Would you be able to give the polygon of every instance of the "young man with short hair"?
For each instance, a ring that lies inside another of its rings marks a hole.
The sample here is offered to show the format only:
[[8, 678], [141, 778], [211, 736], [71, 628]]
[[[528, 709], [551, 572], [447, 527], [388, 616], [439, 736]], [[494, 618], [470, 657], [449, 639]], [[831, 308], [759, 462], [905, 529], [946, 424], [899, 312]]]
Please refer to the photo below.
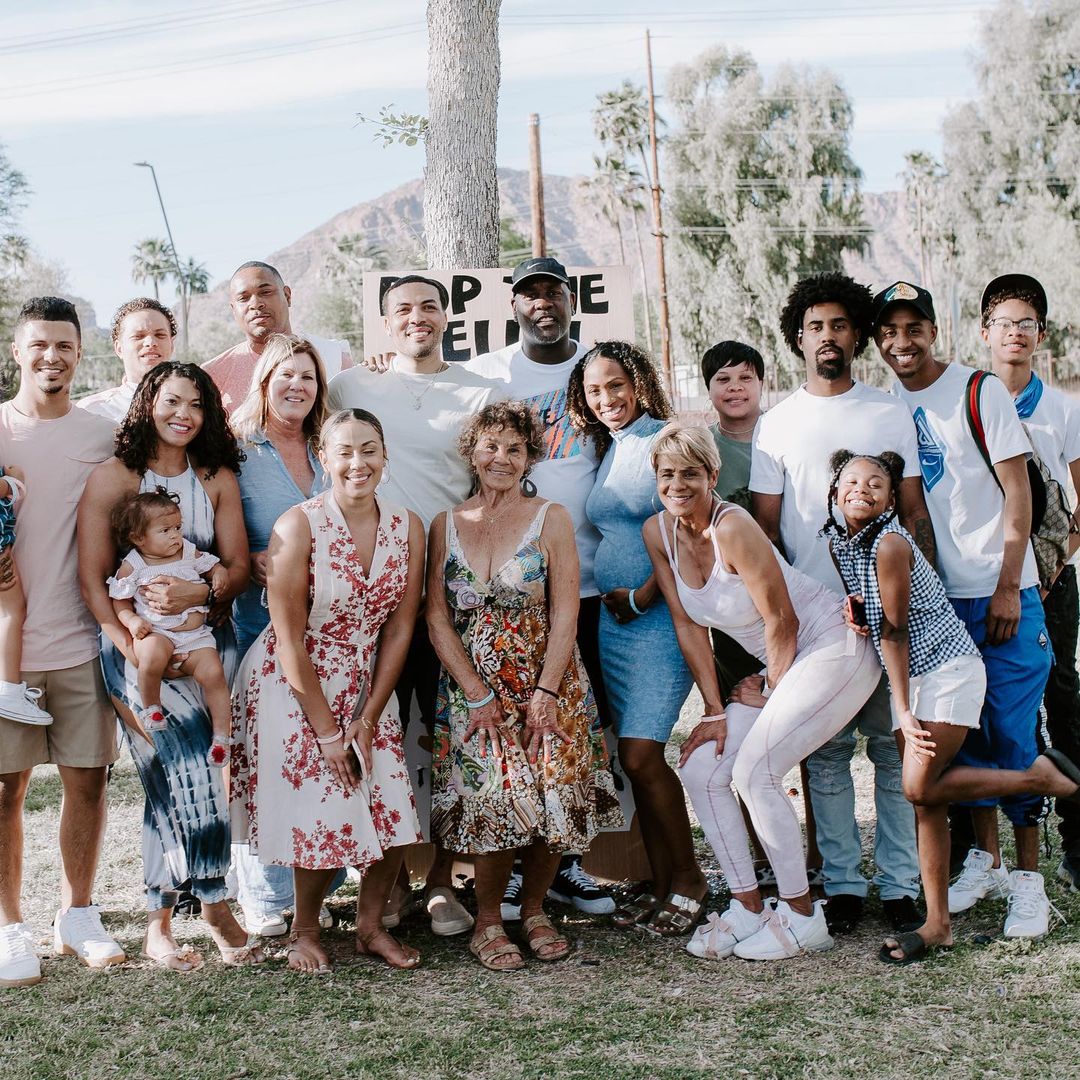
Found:
[[[871, 336], [871, 297], [868, 289], [838, 272], [804, 278], [793, 287], [781, 316], [781, 328], [791, 352], [805, 364], [806, 382], [760, 418], [754, 444], [750, 485], [755, 518], [793, 566], [842, 595], [844, 588], [821, 531], [827, 512], [831, 454], [842, 448], [873, 455], [892, 450], [905, 458], [905, 474], [901, 486], [902, 522], [932, 561], [934, 536], [920, 487], [914, 427], [904, 406], [889, 395], [852, 379], [851, 361], [864, 350]], [[919, 891], [913, 808], [903, 795], [900, 757], [892, 731], [887, 684], [884, 674], [872, 697], [846, 728], [816, 751], [807, 761], [818, 844], [824, 863], [827, 920], [833, 933], [851, 930], [862, 916], [868, 883], [860, 871], [861, 849], [850, 766], [859, 731], [867, 737], [867, 754], [875, 766], [875, 855], [877, 884], [889, 923], [896, 929], [910, 929], [922, 922], [913, 902]]]
[[[987, 687], [980, 728], [971, 731], [954, 759], [954, 764], [1026, 770], [1044, 748], [1038, 711], [1050, 669], [1051, 655], [1030, 539], [1031, 499], [1026, 463], [1031, 448], [1010, 396], [999, 380], [991, 377], [982, 385], [979, 408], [991, 470], [972, 432], [965, 405], [973, 369], [935, 359], [936, 323], [932, 299], [925, 288], [899, 281], [874, 297], [874, 331], [880, 353], [897, 378], [892, 391], [910, 408], [918, 434], [919, 464], [937, 541], [938, 570], [953, 605], [979, 647], [986, 669]], [[1004, 932], [1007, 937], [1039, 937], [1046, 933], [1049, 911], [1038, 864], [1038, 825], [1044, 815], [1044, 798], [1031, 795], [971, 803], [973, 827], [979, 847], [970, 851], [962, 874], [949, 890], [949, 913], [965, 911], [985, 896], [1009, 896], [1010, 906]], [[1018, 868], [1011, 876], [1002, 865], [997, 830], [998, 803], [1014, 825]]]
[[[1045, 384], [1032, 369], [1032, 356], [1046, 336], [1047, 304], [1045, 290], [1035, 278], [1022, 274], [1006, 274], [988, 283], [981, 298], [982, 336], [990, 350], [991, 367], [1011, 396], [1034, 449], [1064, 492], [1068, 492], [1070, 478], [1074, 489], [1080, 492], [1080, 401]], [[1074, 758], [1080, 753], [1080, 682], [1076, 667], [1079, 611], [1076, 566], [1066, 563], [1042, 603], [1053, 654], [1053, 662], [1043, 698], [1047, 724], [1052, 744]], [[1061, 799], [1056, 802], [1063, 856], [1057, 873], [1072, 891], [1080, 890], [1080, 809], [1074, 801]], [[1074, 530], [1070, 535], [1068, 553], [1070, 558], [1080, 544], [1074, 506]]]
[[41, 981], [35, 936], [22, 920], [19, 897], [23, 859], [23, 806], [33, 767], [47, 763], [57, 765], [63, 790], [60, 822], [61, 902], [53, 925], [56, 954], [75, 954], [87, 967], [102, 967], [124, 962], [124, 951], [103, 927], [91, 894], [106, 820], [106, 769], [117, 757], [116, 720], [106, 691], [99, 662], [99, 627], [80, 597], [76, 543], [76, 510], [89, 473], [112, 454], [114, 425], [71, 404], [70, 387], [81, 356], [81, 332], [75, 307], [65, 299], [39, 296], [26, 302], [17, 317], [12, 352], [21, 372], [17, 396], [0, 406], [0, 462], [20, 467], [26, 476], [28, 494], [18, 519], [13, 555], [27, 600], [23, 634], [22, 681], [43, 691], [43, 701], [53, 717], [52, 726], [30, 726], [0, 717], [0, 986], [26, 986]]
[[81, 408], [101, 416], [119, 425], [126, 416], [136, 389], [142, 378], [150, 369], [172, 358], [177, 332], [177, 324], [171, 311], [154, 298], [140, 297], [124, 303], [113, 316], [111, 339], [114, 352], [123, 363], [123, 376], [120, 384], [80, 398], [76, 403]]
[[754, 431], [761, 414], [761, 399], [764, 377], [764, 362], [757, 350], [741, 342], [726, 340], [711, 346], [701, 357], [701, 375], [718, 419], [709, 425], [721, 459], [721, 469], [715, 489], [720, 498], [749, 509], [751, 505], [749, 486]]

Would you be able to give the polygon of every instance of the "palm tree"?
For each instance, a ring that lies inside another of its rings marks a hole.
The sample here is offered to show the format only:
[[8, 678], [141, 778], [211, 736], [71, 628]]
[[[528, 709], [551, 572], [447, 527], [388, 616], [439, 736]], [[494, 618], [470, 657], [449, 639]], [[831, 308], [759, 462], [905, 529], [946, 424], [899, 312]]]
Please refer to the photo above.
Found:
[[[181, 266], [183, 282], [178, 281], [183, 295], [186, 288], [186, 294], [204, 294], [208, 292], [209, 284], [209, 272], [204, 264], [196, 262], [194, 258], [189, 257]], [[174, 266], [171, 274], [176, 279], [176, 271]]]
[[147, 281], [152, 282], [155, 300], [160, 300], [159, 289], [160, 283], [175, 275], [175, 261], [171, 247], [166, 240], [155, 238], [148, 238], [137, 243], [132, 258], [132, 278], [136, 285]]

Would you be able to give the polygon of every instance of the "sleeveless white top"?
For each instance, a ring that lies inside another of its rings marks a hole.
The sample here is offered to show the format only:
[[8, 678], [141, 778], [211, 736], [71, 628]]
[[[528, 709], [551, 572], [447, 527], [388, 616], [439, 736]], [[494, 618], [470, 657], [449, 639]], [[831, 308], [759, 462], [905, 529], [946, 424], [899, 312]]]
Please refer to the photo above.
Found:
[[[665, 550], [674, 576], [680, 601], [688, 617], [700, 625], [718, 629], [740, 644], [748, 652], [766, 664], [765, 622], [740, 576], [725, 570], [723, 557], [716, 539], [716, 527], [721, 518], [730, 511], [746, 512], [734, 505], [718, 503], [711, 520], [711, 538], [714, 554], [714, 565], [708, 578], [700, 588], [692, 588], [683, 581], [679, 569], [677, 521], [673, 523], [671, 541], [665, 521], [666, 512], [660, 512], [659, 522]], [[799, 624], [796, 649], [801, 653], [823, 634], [845, 626], [840, 596], [790, 565], [775, 548], [770, 546], [780, 566]]]

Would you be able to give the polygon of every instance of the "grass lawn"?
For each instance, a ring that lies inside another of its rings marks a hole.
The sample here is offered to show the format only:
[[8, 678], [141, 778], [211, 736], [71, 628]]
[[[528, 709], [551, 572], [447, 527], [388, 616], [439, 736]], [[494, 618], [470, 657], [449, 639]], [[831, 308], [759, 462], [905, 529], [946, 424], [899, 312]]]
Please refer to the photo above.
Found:
[[[221, 1080], [244, 1077], [600, 1078], [769, 1077], [1080, 1077], [1080, 896], [1069, 896], [1055, 879], [1056, 853], [1044, 865], [1050, 898], [1065, 918], [1042, 943], [1005, 942], [999, 935], [1004, 903], [985, 904], [956, 921], [957, 948], [907, 969], [887, 968], [875, 956], [885, 929], [875, 911], [829, 953], [766, 965], [695, 960], [676, 942], [612, 930], [600, 920], [551, 903], [575, 947], [569, 961], [549, 966], [533, 962], [517, 976], [484, 972], [466, 951], [466, 938], [436, 939], [421, 921], [405, 922], [402, 936], [424, 953], [420, 970], [399, 973], [351, 954], [352, 904], [345, 890], [330, 903], [341, 923], [330, 935], [337, 970], [321, 980], [289, 974], [280, 960], [258, 969], [226, 970], [217, 961], [204, 923], [178, 919], [178, 938], [200, 944], [209, 960], [200, 972], [177, 976], [138, 960], [142, 929], [139, 841], [143, 793], [126, 756], [115, 771], [110, 791], [110, 822], [96, 893], [106, 921], [132, 958], [126, 966], [91, 973], [69, 958], [46, 958], [38, 987], [0, 993], [0, 1077], [4, 1080], [117, 1077], [152, 1080]], [[51, 920], [57, 893], [56, 835], [60, 790], [55, 771], [40, 769], [31, 786], [27, 824], [26, 920], [44, 929]], [[872, 774], [860, 753], [857, 770], [858, 808], [865, 839], [872, 820]], [[702, 864], [715, 872], [712, 854], [700, 843]]]

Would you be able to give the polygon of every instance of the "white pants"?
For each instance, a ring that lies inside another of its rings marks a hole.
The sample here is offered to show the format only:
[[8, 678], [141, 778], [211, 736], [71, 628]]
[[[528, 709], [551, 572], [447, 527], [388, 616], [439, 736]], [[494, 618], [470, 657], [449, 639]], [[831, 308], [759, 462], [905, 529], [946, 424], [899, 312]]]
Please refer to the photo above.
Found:
[[757, 887], [749, 838], [733, 786], [744, 803], [775, 874], [780, 898], [789, 899], [804, 894], [808, 888], [803, 845], [798, 818], [782, 785], [786, 774], [847, 724], [868, 699], [881, 677], [881, 666], [868, 639], [851, 634], [845, 627], [828, 630], [797, 656], [761, 710], [732, 702], [727, 708], [727, 739], [719, 759], [713, 741], [698, 747], [681, 770], [681, 777], [703, 830], [714, 851], [732, 892], [749, 892]]

